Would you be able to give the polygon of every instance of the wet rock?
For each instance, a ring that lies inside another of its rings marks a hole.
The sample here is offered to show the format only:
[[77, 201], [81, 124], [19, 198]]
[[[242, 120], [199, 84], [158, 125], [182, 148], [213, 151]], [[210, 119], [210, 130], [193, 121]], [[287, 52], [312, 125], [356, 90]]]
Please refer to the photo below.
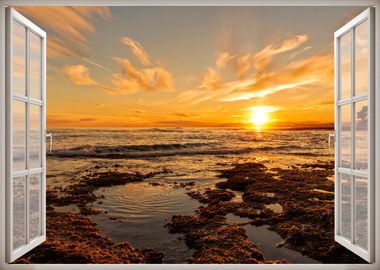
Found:
[[214, 229], [212, 228], [203, 232], [200, 236], [201, 248], [197, 249], [189, 263], [226, 264], [254, 264], [264, 260], [263, 255], [256, 245], [255, 245], [248, 240], [245, 229], [241, 226], [236, 224], [223, 226]]
[[[292, 249], [299, 251], [308, 256], [324, 263], [365, 263], [360, 258], [342, 247], [334, 241], [334, 182], [327, 179], [334, 174], [334, 161], [296, 165], [286, 169], [280, 168], [275, 168], [270, 171], [262, 164], [256, 163], [239, 164], [230, 170], [224, 171], [220, 176], [228, 180], [216, 184], [220, 188], [238, 190], [243, 191], [243, 202], [233, 210], [234, 214], [252, 219], [251, 224], [256, 225], [270, 225], [270, 228], [280, 234], [284, 240], [282, 244]], [[274, 204], [280, 206], [283, 211], [275, 212], [265, 206]]]
[[20, 258], [15, 263], [68, 264], [86, 264], [90, 263], [95, 264], [120, 264], [143, 263], [160, 263], [160, 253], [156, 253], [150, 249], [148, 257], [145, 250], [134, 249], [128, 242], [115, 243], [103, 236], [101, 234], [96, 224], [90, 221], [90, 219], [73, 214], [67, 213], [58, 213], [50, 210], [47, 216], [47, 240], [42, 244]]
[[184, 182], [180, 183], [176, 182], [173, 182], [173, 187], [176, 188], [182, 188], [191, 187], [195, 186], [195, 182], [193, 181], [189, 181], [191, 182]]
[[259, 249], [252, 243], [248, 240], [245, 229], [240, 225], [234, 224], [228, 226], [222, 216], [215, 216], [212, 218], [196, 215], [198, 216], [173, 216], [171, 222], [167, 224], [171, 233], [180, 233], [184, 234], [185, 241], [188, 246], [196, 250], [189, 263], [215, 263], [219, 264], [230, 263], [257, 263], [265, 260]]
[[164, 184], [157, 182], [149, 182], [149, 185], [154, 186], [164, 186]]
[[152, 249], [144, 248], [146, 249], [142, 249], [141, 251], [144, 257], [144, 262], [150, 264], [161, 264], [163, 263], [163, 259], [164, 257], [163, 253], [157, 252]]
[[240, 191], [244, 191], [247, 186], [254, 184], [257, 182], [263, 182], [271, 180], [272, 175], [264, 165], [260, 163], [245, 163], [243, 164], [239, 164], [232, 169], [223, 171], [220, 176], [222, 178], [227, 178], [227, 181], [217, 183], [216, 187], [223, 189], [229, 188], [230, 189]]
[[187, 192], [187, 193], [191, 198], [196, 199], [200, 202], [202, 203], [206, 203], [210, 204], [215, 203], [226, 201], [230, 201], [235, 195], [234, 193], [229, 191], [218, 189], [206, 189], [206, 190], [203, 194], [197, 191]]

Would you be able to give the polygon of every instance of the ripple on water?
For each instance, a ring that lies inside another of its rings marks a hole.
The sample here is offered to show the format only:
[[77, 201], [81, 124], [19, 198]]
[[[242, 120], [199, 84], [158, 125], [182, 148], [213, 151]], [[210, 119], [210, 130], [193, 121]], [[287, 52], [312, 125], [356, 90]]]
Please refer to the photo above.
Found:
[[[186, 189], [176, 189], [169, 185], [157, 186], [153, 186], [146, 183], [131, 183], [127, 185], [109, 188], [99, 191], [105, 198], [102, 204], [98, 206], [109, 213], [92, 217], [99, 222], [98, 223], [103, 232], [107, 235], [114, 241], [127, 241], [137, 248], [154, 248], [158, 251], [164, 253], [165, 263], [185, 263], [192, 255], [194, 251], [188, 248], [183, 240], [178, 239], [179, 235], [174, 234], [170, 234], [168, 229], [164, 225], [166, 220], [170, 220], [173, 215], [192, 215], [195, 209], [200, 205], [196, 200], [192, 200], [186, 193]], [[110, 217], [117, 219], [110, 220]]]

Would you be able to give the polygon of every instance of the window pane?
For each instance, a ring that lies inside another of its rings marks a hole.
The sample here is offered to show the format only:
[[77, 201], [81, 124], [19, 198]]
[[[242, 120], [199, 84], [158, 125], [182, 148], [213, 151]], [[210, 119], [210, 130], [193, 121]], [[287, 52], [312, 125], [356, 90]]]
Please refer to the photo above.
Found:
[[30, 55], [29, 60], [30, 58], [30, 72], [29, 76], [30, 88], [30, 97], [37, 99], [41, 99], [41, 38], [36, 35], [32, 32], [29, 32], [29, 49]]
[[340, 99], [344, 99], [352, 97], [351, 96], [351, 66], [352, 60], [351, 62], [352, 46], [352, 31], [351, 31], [344, 35], [340, 38]]
[[351, 105], [345, 105], [340, 107], [340, 143], [339, 147], [340, 151], [340, 163], [339, 161], [340, 167], [350, 168], [351, 166], [351, 154], [352, 156], [351, 149], [352, 136], [351, 129]]
[[349, 239], [351, 239], [351, 208], [352, 210], [351, 201], [351, 176], [346, 174], [340, 174], [341, 192], [341, 235]]
[[368, 182], [367, 178], [357, 177], [355, 183], [356, 193], [355, 203], [356, 209], [356, 243], [362, 247], [368, 250]]
[[41, 167], [41, 136], [40, 123], [41, 125], [40, 117], [40, 113], [41, 107], [36, 105], [30, 105], [30, 125], [29, 150], [30, 150], [29, 155], [30, 168], [36, 168]]
[[29, 210], [30, 216], [30, 230], [29, 228], [30, 235], [30, 239], [32, 239], [40, 235], [41, 234], [40, 229], [40, 219], [41, 215], [40, 200], [41, 174], [35, 174], [30, 176], [30, 187], [29, 185], [30, 191], [30, 212]]
[[13, 22], [12, 40], [13, 44], [12, 51], [13, 49], [12, 62], [12, 68], [13, 72], [12, 76], [13, 88], [13, 93], [22, 95], [26, 95], [25, 72], [26, 48], [25, 44], [26, 38], [26, 31], [25, 27], [14, 21]]
[[16, 249], [22, 245], [26, 244], [26, 237], [25, 233], [26, 223], [25, 212], [26, 214], [25, 207], [26, 194], [25, 181], [25, 176], [21, 177], [17, 177], [13, 179], [13, 249]]
[[355, 103], [355, 168], [359, 170], [367, 170], [368, 166], [368, 101], [363, 101]]
[[12, 107], [13, 113], [13, 146], [12, 144], [13, 150], [13, 169], [14, 171], [26, 169], [26, 129], [26, 106], [24, 102], [17, 101], [13, 101], [13, 109]]
[[368, 92], [369, 72], [368, 73], [369, 58], [369, 54], [368, 56], [369, 51], [368, 46], [369, 39], [368, 24], [368, 20], [356, 27], [355, 36], [355, 95], [360, 95]]

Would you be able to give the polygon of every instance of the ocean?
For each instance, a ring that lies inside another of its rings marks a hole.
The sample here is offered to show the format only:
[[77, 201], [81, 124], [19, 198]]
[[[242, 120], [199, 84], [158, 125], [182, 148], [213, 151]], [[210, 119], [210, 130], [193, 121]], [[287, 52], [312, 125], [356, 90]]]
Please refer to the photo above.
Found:
[[[188, 248], [180, 235], [170, 234], [164, 223], [174, 215], [193, 215], [195, 210], [200, 206], [199, 202], [190, 198], [186, 193], [187, 189], [167, 184], [195, 182], [192, 190], [203, 190], [222, 180], [218, 176], [221, 170], [231, 168], [234, 164], [255, 161], [263, 163], [269, 168], [279, 167], [284, 168], [297, 164], [332, 161], [334, 152], [328, 148], [328, 130], [300, 130], [296, 131], [274, 130], [264, 130], [260, 131], [238, 128], [128, 128], [124, 129], [50, 129], [54, 139], [52, 152], [47, 156], [47, 189], [69, 185], [71, 180], [78, 172], [96, 166], [106, 170], [114, 170], [116, 166], [121, 171], [146, 173], [166, 170], [167, 173], [157, 175], [142, 182], [98, 189], [95, 194], [104, 196], [102, 203], [93, 205], [103, 213], [89, 217], [98, 224], [103, 234], [116, 242], [127, 241], [137, 248], [151, 247], [164, 254], [164, 263], [185, 263], [192, 255], [194, 251]], [[315, 261], [287, 248], [275, 248], [274, 244], [282, 238], [262, 226], [256, 227], [249, 225], [246, 229], [249, 238], [259, 245], [268, 259], [281, 259], [285, 257], [291, 263], [315, 263]], [[56, 210], [76, 212], [76, 206], [66, 206]], [[236, 222], [237, 216], [226, 218], [231, 222]], [[235, 200], [239, 200], [239, 194], [236, 195]]]

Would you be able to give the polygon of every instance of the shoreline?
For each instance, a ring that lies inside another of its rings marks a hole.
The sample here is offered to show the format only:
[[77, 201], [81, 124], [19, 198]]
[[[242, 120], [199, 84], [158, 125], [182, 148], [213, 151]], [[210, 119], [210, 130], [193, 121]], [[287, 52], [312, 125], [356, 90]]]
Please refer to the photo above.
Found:
[[[193, 189], [195, 182], [171, 183], [171, 188], [183, 189], [188, 196], [200, 202], [201, 206], [194, 211], [194, 215], [174, 215], [165, 225], [170, 233], [182, 235], [178, 238], [184, 241], [189, 248], [196, 251], [186, 263], [268, 263], [289, 263], [286, 258], [269, 260], [256, 243], [250, 239], [246, 226], [267, 226], [269, 230], [276, 232], [283, 240], [276, 244], [279, 249], [285, 247], [322, 263], [365, 263], [360, 258], [334, 242], [333, 226], [334, 218], [333, 214], [334, 182], [328, 179], [333, 175], [333, 162], [322, 162], [303, 164], [286, 168], [269, 168], [259, 162], [248, 162], [235, 165], [230, 169], [220, 171], [219, 180], [213, 188]], [[90, 220], [87, 216], [100, 214], [101, 210], [94, 208], [95, 202], [100, 205], [105, 197], [101, 195], [97, 196], [96, 192], [99, 188], [126, 185], [130, 183], [146, 182], [150, 185], [169, 185], [166, 183], [152, 182], [148, 179], [161, 174], [173, 173], [165, 169], [144, 174], [123, 172], [122, 165], [116, 163], [107, 167], [95, 166], [76, 173], [69, 185], [47, 190], [47, 241], [14, 263], [26, 263], [163, 263], [164, 255], [160, 251], [147, 248], [135, 249], [129, 242], [115, 242], [103, 235], [98, 224]], [[61, 212], [57, 209], [74, 205], [78, 210], [74, 213]], [[227, 221], [231, 215], [245, 220], [244, 223]], [[237, 200], [237, 192], [241, 193], [241, 198]]]
[[[100, 214], [100, 210], [94, 208], [91, 204], [95, 202], [101, 203], [102, 196], [96, 196], [95, 191], [102, 187], [107, 187], [127, 184], [137, 182], [141, 182], [145, 179], [164, 172], [158, 172], [145, 174], [135, 173], [125, 173], [117, 171], [121, 166], [115, 163], [112, 170], [104, 171], [99, 166], [83, 171], [78, 172], [76, 177], [72, 179], [73, 183], [63, 188], [58, 186], [52, 190], [48, 190], [46, 198], [47, 206], [47, 218], [46, 222], [47, 240], [42, 244], [17, 260], [13, 263], [20, 264], [40, 263], [57, 264], [61, 263], [70, 264], [84, 264], [88, 263], [99, 264], [139, 264], [143, 263], [158, 264], [163, 263], [163, 254], [150, 248], [135, 249], [129, 242], [115, 242], [103, 235], [99, 228], [98, 224], [90, 220], [87, 216]], [[78, 208], [78, 213], [58, 212], [55, 208], [69, 206], [74, 205]]]
[[[174, 216], [167, 225], [173, 233], [179, 233], [183, 235], [188, 246], [197, 250], [191, 262], [212, 263], [245, 263], [245, 260], [236, 261], [235, 257], [240, 258], [238, 248], [233, 255], [223, 242], [209, 241], [209, 238], [221, 237], [217, 231], [209, 230], [209, 224], [213, 224], [213, 229], [219, 230], [224, 229], [229, 230], [226, 220], [226, 215], [233, 214], [239, 217], [250, 219], [249, 224], [256, 226], [267, 226], [282, 237], [283, 241], [276, 243], [277, 247], [287, 247], [322, 263], [367, 263], [334, 241], [334, 182], [327, 179], [334, 174], [334, 162], [302, 164], [285, 169], [277, 168], [269, 169], [261, 163], [249, 162], [236, 165], [234, 168], [222, 171], [219, 177], [227, 180], [219, 182], [215, 185], [215, 189], [210, 189], [202, 193], [191, 191], [188, 195], [204, 204], [196, 210], [196, 214], [192, 216]], [[234, 195], [233, 191], [243, 192], [241, 202], [232, 202]], [[263, 258], [256, 263], [287, 263], [287, 260], [267, 261]], [[206, 257], [204, 251], [211, 248], [215, 253]], [[204, 239], [201, 243], [196, 239]], [[247, 238], [246, 231], [243, 238]]]

